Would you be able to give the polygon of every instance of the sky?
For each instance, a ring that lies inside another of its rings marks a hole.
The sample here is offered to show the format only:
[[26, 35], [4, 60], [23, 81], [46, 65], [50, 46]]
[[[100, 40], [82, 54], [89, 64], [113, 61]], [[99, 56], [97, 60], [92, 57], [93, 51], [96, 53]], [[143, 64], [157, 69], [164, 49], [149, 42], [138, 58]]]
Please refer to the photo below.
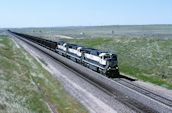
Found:
[[21, 27], [48, 27], [69, 26], [79, 26], [112, 25], [132, 25], [155, 24], [172, 24], [172, 0], [0, 0], [0, 28], [16, 27], [20, 28]]

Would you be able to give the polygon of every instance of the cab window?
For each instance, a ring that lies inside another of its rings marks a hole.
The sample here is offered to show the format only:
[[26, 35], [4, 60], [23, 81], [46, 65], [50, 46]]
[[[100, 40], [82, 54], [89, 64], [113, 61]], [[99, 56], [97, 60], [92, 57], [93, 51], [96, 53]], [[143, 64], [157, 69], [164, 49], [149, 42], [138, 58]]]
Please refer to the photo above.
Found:
[[110, 56], [105, 55], [104, 58], [105, 59], [110, 58]]
[[114, 55], [112, 55], [112, 59], [116, 59], [118, 58]]

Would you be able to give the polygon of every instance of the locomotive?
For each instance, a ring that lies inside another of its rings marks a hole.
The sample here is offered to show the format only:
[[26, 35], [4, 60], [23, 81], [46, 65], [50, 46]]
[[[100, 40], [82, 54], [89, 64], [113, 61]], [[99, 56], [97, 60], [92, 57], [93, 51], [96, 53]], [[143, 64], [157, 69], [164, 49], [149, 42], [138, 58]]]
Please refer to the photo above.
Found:
[[110, 52], [106, 52], [101, 50], [90, 48], [83, 46], [67, 43], [63, 41], [61, 41], [57, 42], [41, 38], [20, 33], [10, 31], [9, 29], [8, 32], [9, 32], [31, 41], [52, 51], [56, 52], [56, 53], [65, 57], [88, 68], [110, 78], [118, 77], [119, 76], [119, 72], [117, 55]]

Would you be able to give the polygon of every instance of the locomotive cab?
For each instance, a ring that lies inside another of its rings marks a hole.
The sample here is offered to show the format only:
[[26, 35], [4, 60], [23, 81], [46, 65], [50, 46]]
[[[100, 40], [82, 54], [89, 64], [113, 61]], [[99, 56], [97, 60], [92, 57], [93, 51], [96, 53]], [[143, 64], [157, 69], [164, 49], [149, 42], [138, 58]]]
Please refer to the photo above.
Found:
[[100, 63], [104, 65], [109, 64], [110, 67], [115, 67], [113, 66], [117, 65], [118, 61], [117, 63], [117, 56], [115, 54], [107, 53], [102, 53], [99, 55], [101, 59], [100, 62]]
[[115, 54], [109, 53], [102, 53], [99, 55], [101, 59], [100, 60], [100, 64], [104, 65], [105, 67], [105, 74], [109, 77], [117, 77], [119, 74], [118, 64], [117, 60], [117, 56]]
[[62, 48], [63, 48], [64, 51], [67, 51], [67, 43], [64, 43]]
[[56, 50], [61, 49], [62, 51], [66, 51], [67, 43], [66, 43], [62, 41], [58, 42], [56, 49]]
[[117, 66], [118, 66], [117, 57], [116, 55], [112, 54], [111, 54], [105, 59], [107, 59], [109, 66], [109, 67], [113, 68]]
[[77, 50], [77, 54], [80, 58], [82, 55], [82, 47], [78, 47]]
[[85, 48], [87, 47], [82, 46], [78, 46], [77, 51], [78, 58], [79, 57], [84, 57]]

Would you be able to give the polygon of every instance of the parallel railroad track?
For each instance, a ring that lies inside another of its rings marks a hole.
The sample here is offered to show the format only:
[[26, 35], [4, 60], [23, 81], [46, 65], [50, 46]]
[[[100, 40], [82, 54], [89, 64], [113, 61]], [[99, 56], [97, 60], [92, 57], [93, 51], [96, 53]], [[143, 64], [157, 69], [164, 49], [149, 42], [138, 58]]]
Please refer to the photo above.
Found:
[[[78, 76], [85, 80], [96, 87], [104, 92], [108, 95], [111, 96], [117, 100], [123, 103], [124, 104], [137, 112], [139, 112], [143, 113], [149, 111], [144, 109], [139, 109], [141, 108], [135, 105], [137, 104], [133, 103], [129, 103], [128, 101], [125, 101], [129, 99], [127, 99], [121, 94], [120, 94], [117, 92], [113, 93], [115, 92], [111, 90], [107, 90], [106, 86], [101, 85], [94, 82], [94, 80], [90, 80], [92, 79], [86, 77], [82, 75], [76, 71], [70, 68], [61, 62], [57, 61], [58, 63], [74, 73]], [[14, 35], [12, 34], [10, 35], [12, 35], [19, 39], [20, 40], [24, 41], [25, 42], [24, 40], [20, 39]], [[51, 56], [49, 57], [53, 59], [56, 60], [54, 57]], [[51, 110], [53, 111], [52, 107]]]
[[143, 105], [143, 104], [137, 102], [125, 97], [124, 95], [117, 91], [111, 90], [107, 90], [105, 87], [107, 86], [100, 85], [95, 82], [89, 78], [86, 77], [82, 75], [76, 71], [70, 68], [64, 64], [60, 62], [59, 63], [72, 72], [75, 73], [75, 74], [83, 79], [96, 87], [101, 90], [108, 95], [113, 97], [115, 99], [119, 101], [127, 106], [132, 109], [139, 113], [151, 113], [158, 112], [148, 107]]
[[[79, 73], [76, 71], [72, 69], [71, 69], [67, 66], [62, 63], [64, 66], [78, 75], [90, 83], [94, 85], [108, 94], [112, 96], [116, 99], [120, 101], [130, 107], [138, 112], [157, 112], [152, 109], [143, 105], [144, 104], [139, 103], [136, 101], [126, 97], [126, 96], [123, 95], [117, 92], [111, 91], [112, 90], [107, 90], [107, 87], [105, 86], [100, 85], [100, 83], [97, 83], [92, 80], [89, 78], [83, 76]], [[115, 79], [112, 79], [116, 82], [126, 87], [128, 87], [128, 88], [140, 93], [148, 97], [150, 97], [150, 98], [162, 103], [167, 106], [172, 107], [172, 100], [171, 100], [160, 95], [156, 94], [155, 93], [140, 86], [139, 86], [128, 80], [123, 78], [119, 78]], [[14, 36], [16, 35], [10, 34]]]
[[140, 86], [139, 85], [132, 82], [128, 80], [124, 79], [120, 78], [122, 79], [114, 79], [115, 81], [125, 86], [138, 92], [145, 95], [146, 96], [147, 96], [153, 99], [166, 105], [170, 107], [172, 107], [172, 99], [169, 99], [161, 95], [157, 94], [156, 93], [145, 88]]

